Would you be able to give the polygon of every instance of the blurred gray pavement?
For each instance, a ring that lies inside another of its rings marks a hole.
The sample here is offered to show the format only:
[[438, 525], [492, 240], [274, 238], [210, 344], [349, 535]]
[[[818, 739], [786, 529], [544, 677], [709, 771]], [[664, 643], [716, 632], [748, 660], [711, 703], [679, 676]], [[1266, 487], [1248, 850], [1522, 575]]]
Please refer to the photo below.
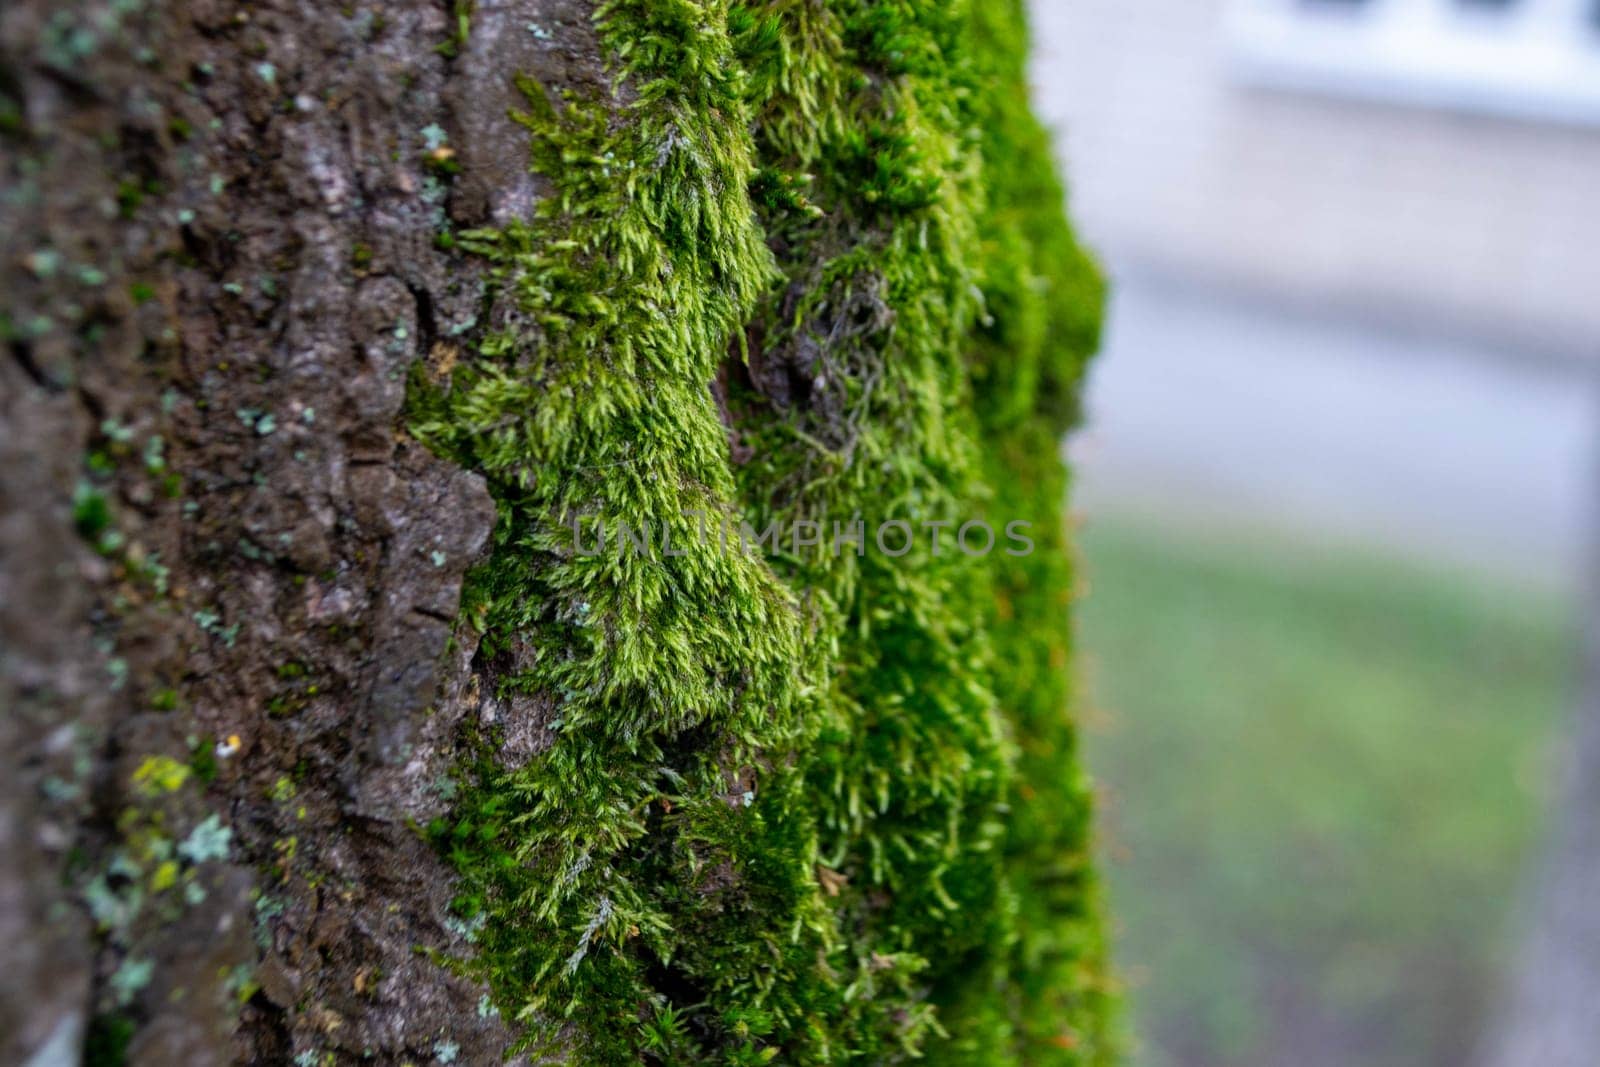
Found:
[[1213, 526], [1221, 533], [1286, 535], [1295, 544], [1375, 548], [1395, 555], [1570, 590], [1579, 582], [1600, 478], [1600, 386], [1585, 368], [1348, 321], [1115, 269], [1114, 293], [1103, 351], [1090, 372], [1087, 424], [1068, 446], [1080, 472], [1075, 507], [1087, 521], [1110, 517]]

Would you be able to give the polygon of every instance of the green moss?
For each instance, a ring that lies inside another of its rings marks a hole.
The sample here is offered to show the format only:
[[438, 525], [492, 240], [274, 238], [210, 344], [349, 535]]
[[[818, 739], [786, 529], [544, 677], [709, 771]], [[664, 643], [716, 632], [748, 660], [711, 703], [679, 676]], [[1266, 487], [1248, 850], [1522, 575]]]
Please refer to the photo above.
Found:
[[189, 764], [190, 768], [201, 783], [208, 785], [214, 781], [219, 771], [219, 767], [215, 749], [215, 739], [213, 735], [207, 734], [198, 738], [192, 747]]
[[1011, 937], [991, 942], [971, 960], [970, 975], [992, 974], [1005, 992], [999, 1003], [976, 1003], [972, 981], [956, 993], [995, 1032], [1002, 1017], [1010, 1029], [1015, 1063], [1110, 1063], [1118, 1053], [1114, 986], [1107, 976], [1100, 894], [1090, 851], [1091, 788], [1079, 765], [1075, 733], [1064, 711], [1069, 702], [1070, 632], [1066, 624], [1074, 586], [1073, 558], [1061, 517], [1069, 481], [1057, 451], [1059, 436], [1078, 415], [1078, 387], [1086, 361], [1097, 346], [1105, 286], [1097, 268], [1078, 246], [1059, 209], [1064, 193], [1052, 167], [1050, 141], [1027, 107], [1024, 32], [1019, 5], [991, 4], [974, 6], [973, 40], [985, 63], [980, 125], [987, 168], [987, 195], [979, 226], [983, 247], [978, 258], [986, 311], [968, 352], [983, 440], [984, 479], [993, 490], [993, 512], [1030, 522], [1036, 551], [996, 569], [985, 620], [996, 654], [995, 687], [1006, 716], [1014, 753], [1015, 781], [1008, 805], [1005, 865], [1016, 908]]
[[111, 521], [110, 506], [103, 492], [87, 481], [81, 481], [75, 488], [73, 500], [73, 514], [74, 524], [79, 534], [87, 540], [95, 541], [109, 528]]
[[[889, 1062], [916, 1054], [971, 1063], [1101, 1063], [1109, 1057], [1096, 889], [1086, 858], [1088, 804], [1065, 713], [1067, 558], [1060, 526], [1064, 474], [1055, 453], [1100, 311], [1100, 281], [1067, 230], [1045, 138], [1026, 111], [1021, 13], [1017, 5], [673, 2], [604, 4], [596, 25], [628, 93], [592, 100], [523, 83], [533, 165], [553, 184], [535, 219], [456, 238], [494, 266], [487, 331], [443, 387], [412, 376], [410, 430], [437, 452], [485, 475], [500, 508], [491, 560], [468, 576], [462, 622], [480, 632], [480, 669], [502, 707], [540, 719], [549, 746], [522, 767], [499, 763], [496, 724], [478, 725], [453, 814], [430, 831], [463, 876], [457, 918], [473, 954], [453, 964], [488, 983], [495, 1008], [527, 1027], [525, 1042], [593, 1063]], [[830, 543], [834, 523], [965, 519], [1033, 521], [1037, 555], [973, 557], [919, 537], [909, 552], [793, 551], [771, 557], [701, 545], [682, 555], [578, 554], [568, 522], [626, 523], [690, 545], [701, 522], [818, 523]], [[806, 405], [766, 394], [757, 365], [812, 383]], [[713, 379], [748, 458], [734, 465]]]
[[84, 1067], [121, 1067], [127, 1061], [127, 1050], [137, 1026], [132, 1019], [122, 1013], [106, 1013], [93, 1017], [86, 1033], [83, 1058]]
[[[475, 5], [474, 0], [454, 0], [451, 10], [453, 21], [451, 36], [445, 41], [435, 47], [436, 52], [448, 59], [455, 59], [466, 45], [470, 36], [470, 19]], [[382, 29], [381, 16], [373, 24], [373, 34], [381, 33]]]

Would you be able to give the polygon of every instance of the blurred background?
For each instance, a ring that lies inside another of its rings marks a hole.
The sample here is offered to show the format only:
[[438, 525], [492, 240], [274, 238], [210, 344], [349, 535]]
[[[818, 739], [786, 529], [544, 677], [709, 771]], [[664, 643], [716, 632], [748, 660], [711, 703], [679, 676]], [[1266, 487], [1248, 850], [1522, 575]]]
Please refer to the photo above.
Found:
[[1580, 699], [1580, 651], [1600, 483], [1600, 2], [1581, 0], [1034, 0], [1035, 91], [1071, 180], [1073, 216], [1114, 279], [1105, 348], [1090, 378], [1087, 427], [1072, 441], [1086, 590], [1080, 616], [1089, 763], [1102, 788], [1102, 846], [1116, 905], [1118, 950], [1142, 1067], [1457, 1065], [1479, 1062], [1537, 910], [1536, 890]]

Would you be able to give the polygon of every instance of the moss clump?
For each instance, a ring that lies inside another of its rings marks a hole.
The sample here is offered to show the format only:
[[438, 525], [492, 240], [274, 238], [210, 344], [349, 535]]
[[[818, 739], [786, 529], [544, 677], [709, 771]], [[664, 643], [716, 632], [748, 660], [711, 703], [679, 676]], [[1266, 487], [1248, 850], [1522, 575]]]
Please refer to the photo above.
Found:
[[124, 1014], [106, 1013], [94, 1017], [88, 1026], [84, 1041], [83, 1062], [86, 1067], [120, 1067], [127, 1062], [127, 1049], [136, 1030], [136, 1023]]
[[[1101, 283], [1067, 231], [1045, 139], [1027, 112], [1018, 5], [675, 1], [607, 3], [595, 20], [623, 91], [599, 101], [524, 87], [533, 164], [554, 186], [535, 218], [500, 231], [459, 234], [459, 245], [496, 265], [487, 331], [444, 388], [413, 378], [411, 430], [437, 451], [485, 475], [500, 506], [492, 557], [463, 591], [464, 622], [481, 632], [479, 668], [501, 705], [541, 726], [542, 750], [516, 767], [498, 759], [495, 723], [477, 726], [453, 817], [431, 827], [463, 877], [458, 919], [476, 945], [461, 967], [487, 981], [495, 1007], [527, 1026], [525, 1042], [595, 1063], [887, 1062], [918, 1055], [975, 1063], [1105, 1063], [1107, 1000], [1087, 843], [1088, 804], [1063, 707], [1069, 563], [1059, 525], [1064, 477], [1055, 450], [1097, 322]], [[894, 557], [870, 544], [876, 525], [985, 518], [1033, 522], [1034, 556], [972, 556], [919, 534]], [[768, 557], [698, 542], [703, 529], [746, 521], [754, 531], [814, 522], [825, 546]], [[570, 523], [645, 524], [687, 553], [579, 552]], [[859, 515], [865, 545], [831, 543]]]

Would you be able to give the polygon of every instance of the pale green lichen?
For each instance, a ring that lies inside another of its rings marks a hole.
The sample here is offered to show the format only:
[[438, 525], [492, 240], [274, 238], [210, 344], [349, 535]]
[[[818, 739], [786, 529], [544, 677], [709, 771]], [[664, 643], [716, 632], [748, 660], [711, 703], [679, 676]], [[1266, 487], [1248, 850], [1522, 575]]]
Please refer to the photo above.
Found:
[[227, 858], [232, 834], [231, 829], [222, 825], [219, 815], [212, 813], [196, 826], [177, 848], [178, 853], [184, 858], [195, 864]]
[[130, 956], [124, 959], [108, 981], [113, 1001], [119, 1008], [129, 1004], [140, 991], [150, 984], [154, 973], [154, 962], [149, 959]]

